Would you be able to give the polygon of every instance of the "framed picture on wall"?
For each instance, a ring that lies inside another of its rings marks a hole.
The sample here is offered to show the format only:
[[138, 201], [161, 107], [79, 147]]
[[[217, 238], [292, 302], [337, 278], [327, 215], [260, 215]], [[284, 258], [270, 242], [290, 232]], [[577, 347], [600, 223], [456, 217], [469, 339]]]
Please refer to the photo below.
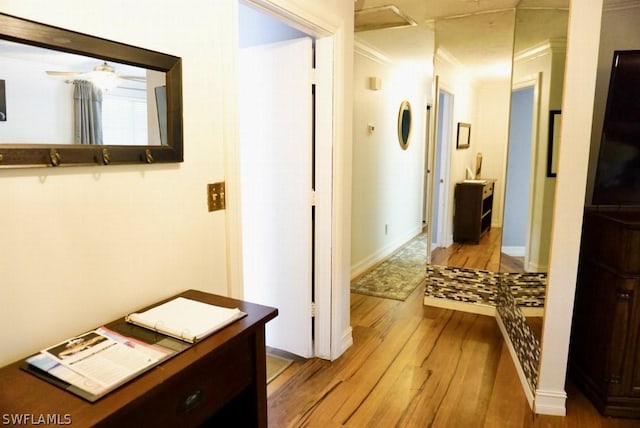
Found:
[[5, 80], [0, 80], [0, 121], [6, 121], [6, 104], [5, 85]]
[[467, 123], [458, 122], [457, 129], [457, 138], [456, 149], [466, 149], [470, 147], [470, 134], [471, 124]]
[[549, 118], [549, 136], [548, 143], [547, 166], [547, 177], [556, 177], [557, 173], [558, 152], [562, 117], [561, 110], [551, 110]]

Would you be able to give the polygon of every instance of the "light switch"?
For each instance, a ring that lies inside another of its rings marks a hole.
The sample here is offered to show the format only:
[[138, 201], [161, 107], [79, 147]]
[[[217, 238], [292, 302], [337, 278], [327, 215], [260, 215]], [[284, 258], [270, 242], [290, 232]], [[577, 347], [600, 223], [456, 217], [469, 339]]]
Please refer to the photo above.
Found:
[[207, 185], [207, 189], [208, 211], [210, 212], [225, 209], [226, 204], [225, 201], [225, 182], [219, 182], [217, 183], [212, 183]]

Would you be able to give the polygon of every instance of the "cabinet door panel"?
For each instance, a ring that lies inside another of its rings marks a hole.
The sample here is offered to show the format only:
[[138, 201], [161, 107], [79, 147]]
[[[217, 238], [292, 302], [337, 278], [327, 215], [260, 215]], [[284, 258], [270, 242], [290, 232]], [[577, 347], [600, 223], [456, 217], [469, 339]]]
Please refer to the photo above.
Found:
[[613, 319], [613, 328], [611, 332], [610, 346], [608, 354], [609, 358], [608, 378], [610, 383], [610, 393], [615, 394], [621, 394], [628, 390], [629, 379], [625, 379], [625, 361], [629, 353], [629, 344], [632, 339], [630, 336], [631, 333], [634, 297], [634, 281], [621, 278], [611, 278], [609, 285], [613, 294], [614, 301], [612, 317]]

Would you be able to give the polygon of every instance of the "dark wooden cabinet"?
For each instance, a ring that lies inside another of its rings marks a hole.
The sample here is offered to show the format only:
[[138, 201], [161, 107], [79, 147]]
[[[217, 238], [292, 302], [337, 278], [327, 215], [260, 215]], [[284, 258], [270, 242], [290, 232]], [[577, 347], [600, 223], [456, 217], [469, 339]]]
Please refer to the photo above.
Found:
[[[179, 295], [219, 306], [237, 307], [248, 315], [192, 346], [93, 403], [88, 402], [41, 379], [20, 369], [22, 360], [0, 369], [0, 415], [6, 418], [28, 415], [34, 419], [44, 415], [74, 426], [137, 427], [166, 427], [216, 426], [267, 427], [266, 376], [266, 360], [264, 336], [264, 324], [278, 314], [276, 309], [193, 290], [189, 290]], [[121, 323], [122, 319], [113, 323]]]
[[640, 418], [640, 211], [608, 211], [589, 209], [585, 212], [570, 347], [569, 367], [571, 376], [602, 414], [612, 416]]
[[461, 182], [456, 184], [454, 200], [455, 198], [453, 233], [453, 241], [461, 243], [466, 242], [479, 243], [482, 234], [491, 229], [494, 188], [495, 180], [485, 180], [476, 182]]

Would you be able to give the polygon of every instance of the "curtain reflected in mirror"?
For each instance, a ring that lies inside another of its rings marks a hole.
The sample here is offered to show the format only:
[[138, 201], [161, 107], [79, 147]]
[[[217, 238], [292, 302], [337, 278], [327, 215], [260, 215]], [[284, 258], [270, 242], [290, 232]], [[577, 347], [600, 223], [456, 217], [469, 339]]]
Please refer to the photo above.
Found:
[[[165, 73], [115, 62], [105, 62], [97, 58], [67, 53], [0, 39], [0, 64], [8, 82], [6, 90], [13, 116], [3, 129], [2, 143], [23, 144], [84, 144], [130, 146], [136, 145], [155, 146], [162, 144], [161, 131], [163, 123], [166, 132], [166, 98], [161, 98], [164, 94], [158, 92], [158, 88], [165, 88]], [[39, 126], [25, 126], [30, 123], [39, 123]]]
[[102, 119], [102, 90], [88, 80], [73, 80], [74, 91], [73, 95], [74, 101], [74, 144], [95, 144], [99, 145], [103, 144]]

